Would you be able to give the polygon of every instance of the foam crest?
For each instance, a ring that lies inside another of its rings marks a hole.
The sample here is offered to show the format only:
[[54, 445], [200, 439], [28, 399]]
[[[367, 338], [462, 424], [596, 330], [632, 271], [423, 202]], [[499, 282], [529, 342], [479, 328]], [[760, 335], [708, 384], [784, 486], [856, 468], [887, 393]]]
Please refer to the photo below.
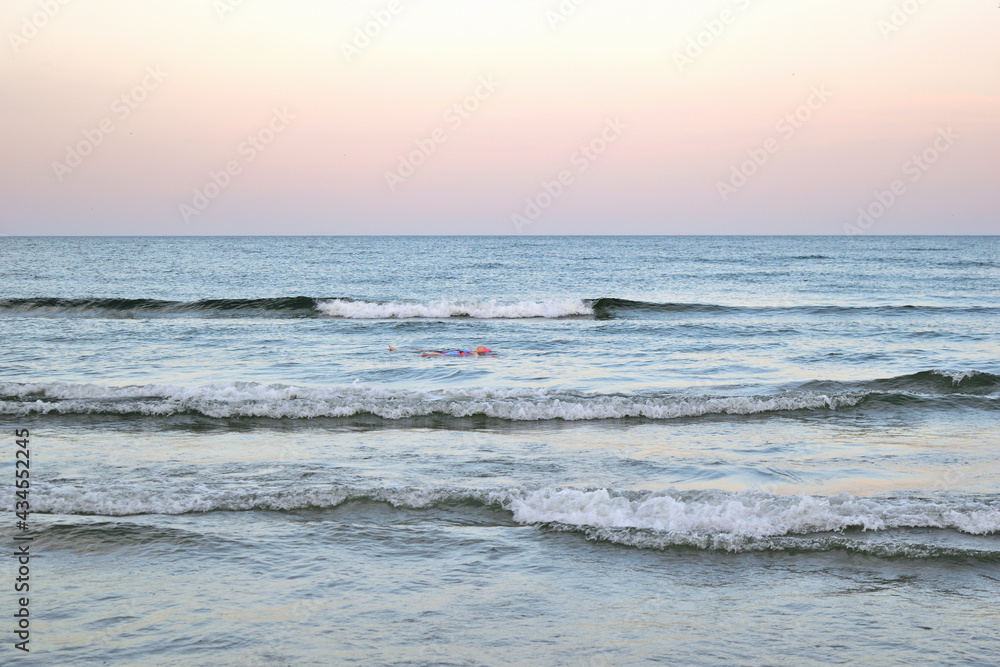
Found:
[[668, 317], [680, 314], [721, 315], [758, 315], [762, 313], [801, 313], [831, 317], [867, 315], [871, 316], [934, 313], [986, 313], [997, 311], [995, 307], [970, 306], [894, 305], [863, 306], [762, 304], [752, 305], [733, 305], [687, 302], [646, 302], [612, 297], [534, 301], [493, 300], [381, 301], [359, 300], [347, 297], [313, 297], [300, 295], [263, 298], [204, 299], [189, 301], [143, 298], [66, 298], [58, 297], [0, 298], [0, 315], [15, 314], [20, 316], [61, 317], [149, 318], [167, 316], [228, 317], [333, 317], [351, 319], [390, 319], [466, 317], [486, 319], [554, 318], [576, 316], [590, 316], [598, 319]]
[[982, 379], [985, 381], [991, 381], [995, 384], [998, 378], [994, 375], [973, 370], [957, 372], [941, 370], [931, 370], [931, 374], [951, 379], [953, 385], [958, 386], [962, 385], [967, 379]]
[[287, 511], [312, 508], [331, 509], [351, 500], [382, 502], [401, 508], [420, 509], [449, 499], [454, 493], [442, 489], [370, 488], [347, 486], [306, 487], [298, 486], [267, 486], [245, 483], [236, 488], [226, 485], [201, 484], [185, 487], [175, 485], [120, 485], [113, 488], [99, 488], [52, 484], [40, 482], [33, 487], [33, 510], [40, 513], [72, 515], [127, 516], [154, 514], [174, 515], [220, 511]]
[[903, 528], [928, 528], [951, 529], [974, 535], [1000, 532], [1000, 505], [901, 498], [863, 498], [845, 494], [831, 497], [773, 495], [757, 490], [736, 493], [708, 492], [685, 494], [671, 491], [630, 497], [605, 490], [542, 489], [509, 499], [508, 506], [517, 521], [524, 523], [550, 523], [598, 529], [639, 529], [685, 536], [690, 539], [706, 538], [760, 538], [830, 532], [842, 532], [853, 527], [867, 531], [881, 531]]
[[[731, 550], [853, 548], [874, 552], [914, 547], [913, 540], [898, 542], [898, 530], [956, 531], [969, 537], [1000, 534], [1000, 498], [979, 499], [944, 498], [777, 495], [754, 489], [740, 492], [706, 491], [621, 492], [607, 489], [543, 488], [472, 489], [441, 486], [423, 487], [340, 485], [307, 485], [293, 482], [264, 485], [252, 482], [187, 484], [83, 485], [37, 482], [33, 487], [32, 510], [43, 514], [119, 516], [154, 514], [172, 515], [221, 511], [291, 511], [303, 509], [332, 509], [352, 501], [385, 503], [397, 508], [416, 510], [446, 507], [455, 513], [486, 506], [510, 515], [515, 523], [582, 532], [590, 538], [645, 548], [676, 546]], [[925, 538], [913, 554], [939, 547], [955, 548], [955, 539]], [[11, 509], [11, 499], [2, 500], [2, 509]], [[981, 549], [985, 545], [974, 541], [968, 547]]]
[[512, 421], [564, 420], [569, 421], [631, 418], [670, 419], [717, 414], [752, 414], [809, 409], [835, 409], [857, 405], [865, 396], [857, 393], [831, 396], [813, 392], [790, 392], [772, 396], [693, 397], [668, 394], [610, 395], [525, 389], [484, 388], [423, 391], [359, 386], [303, 387], [249, 383], [217, 384], [191, 387], [167, 385], [120, 386], [58, 383], [0, 383], [0, 414], [128, 414], [158, 416], [191, 413], [217, 418], [250, 417], [306, 419], [311, 418], [340, 418], [366, 414], [394, 420], [438, 414], [460, 417], [478, 415]]
[[351, 319], [398, 319], [467, 317], [481, 319], [555, 318], [573, 316], [594, 315], [593, 309], [580, 300], [566, 300], [537, 302], [529, 301], [506, 303], [494, 301], [436, 301], [423, 303], [358, 301], [339, 299], [319, 301], [316, 307], [319, 312], [327, 316]]

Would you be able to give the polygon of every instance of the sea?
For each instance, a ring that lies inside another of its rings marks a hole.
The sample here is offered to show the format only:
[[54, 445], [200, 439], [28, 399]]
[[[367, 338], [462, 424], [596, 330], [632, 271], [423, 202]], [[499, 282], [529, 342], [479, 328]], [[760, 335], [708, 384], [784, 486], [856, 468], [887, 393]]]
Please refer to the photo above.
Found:
[[[30, 593], [14, 593], [18, 559], [3, 558], [0, 662], [6, 665], [935, 665], [996, 665], [1000, 659], [1000, 237], [523, 237], [0, 237], [0, 503], [5, 553], [30, 536]], [[16, 430], [30, 432], [30, 508], [21, 527], [15, 514]], [[29, 652], [15, 648], [20, 596], [30, 598]], [[475, 348], [481, 344], [497, 355], [424, 357], [420, 352]]]

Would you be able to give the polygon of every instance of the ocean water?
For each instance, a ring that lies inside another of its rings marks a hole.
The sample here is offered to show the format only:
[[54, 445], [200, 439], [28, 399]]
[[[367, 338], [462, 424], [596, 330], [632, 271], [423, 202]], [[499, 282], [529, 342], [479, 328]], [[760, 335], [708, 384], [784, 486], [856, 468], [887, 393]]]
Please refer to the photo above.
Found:
[[[4, 665], [243, 665], [996, 664], [1000, 643], [1000, 245], [999, 237], [37, 238], [0, 237], [0, 412], [5, 431], [1, 539], [14, 544], [14, 429], [31, 431], [31, 653], [0, 647]], [[467, 348], [486, 344], [497, 357], [423, 357], [410, 351]], [[7, 593], [3, 637], [12, 645], [14, 593]], [[16, 577], [13, 558], [4, 560], [4, 588]]]

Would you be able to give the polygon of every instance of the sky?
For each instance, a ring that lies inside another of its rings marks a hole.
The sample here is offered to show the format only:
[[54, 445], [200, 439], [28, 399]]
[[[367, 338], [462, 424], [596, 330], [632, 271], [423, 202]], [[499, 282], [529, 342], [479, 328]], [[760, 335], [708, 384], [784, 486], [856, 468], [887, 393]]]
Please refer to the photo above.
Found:
[[6, 0], [0, 9], [0, 235], [485, 234], [995, 234], [1000, 226], [1000, 6], [979, 0], [372, 0]]

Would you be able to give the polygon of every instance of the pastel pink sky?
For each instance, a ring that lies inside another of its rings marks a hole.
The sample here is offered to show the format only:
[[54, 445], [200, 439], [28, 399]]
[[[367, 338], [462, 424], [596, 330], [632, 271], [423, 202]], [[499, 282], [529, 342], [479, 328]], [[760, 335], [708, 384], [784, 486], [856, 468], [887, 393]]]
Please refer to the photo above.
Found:
[[[996, 233], [1000, 219], [1000, 50], [997, 43], [1000, 8], [983, 2], [732, 0], [708, 2], [613, 0], [400, 0], [394, 15], [385, 1], [249, 0], [8, 0], [0, 11], [0, 115], [0, 234], [697, 234], [841, 234], [898, 179], [906, 188], [864, 232], [873, 234]], [[295, 117], [251, 160], [244, 141], [268, 127], [276, 108]], [[406, 178], [386, 178], [437, 129], [444, 140]], [[626, 128], [581, 172], [580, 153], [615, 118]], [[104, 121], [115, 127], [72, 169], [66, 156]], [[344, 53], [374, 12], [392, 18], [366, 46]], [[771, 138], [778, 148], [744, 180], [732, 175]], [[197, 197], [232, 160], [239, 171], [212, 199]], [[447, 112], [478, 89], [484, 98], [459, 126]], [[543, 186], [564, 171], [573, 179], [549, 204]], [[120, 98], [144, 82], [148, 85], [124, 118]], [[547, 205], [528, 225], [514, 225], [529, 209], [527, 198]], [[911, 158], [926, 151], [935, 161], [913, 173]], [[706, 46], [677, 61], [698, 36]], [[793, 134], [779, 122], [799, 110]], [[950, 129], [953, 140], [934, 148], [938, 133]], [[484, 77], [499, 84], [488, 96], [479, 83]], [[159, 83], [146, 72], [165, 72]]]

